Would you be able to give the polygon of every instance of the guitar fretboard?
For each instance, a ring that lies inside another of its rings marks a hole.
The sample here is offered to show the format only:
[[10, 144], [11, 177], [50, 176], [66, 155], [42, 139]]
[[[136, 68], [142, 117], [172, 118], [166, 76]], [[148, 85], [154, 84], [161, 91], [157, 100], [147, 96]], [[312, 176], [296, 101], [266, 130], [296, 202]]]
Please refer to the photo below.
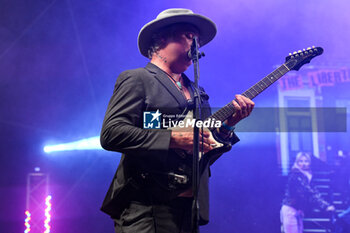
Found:
[[[250, 88], [243, 93], [241, 94], [244, 96], [250, 99], [254, 98], [266, 89], [284, 75], [288, 72], [290, 71], [291, 64], [291, 61], [288, 61], [276, 69], [258, 82]], [[218, 120], [222, 122], [224, 121], [232, 115], [234, 114], [235, 110], [235, 108], [232, 102], [229, 102], [229, 103], [220, 109], [208, 118], [209, 119], [210, 118], [214, 120]], [[214, 130], [214, 128], [209, 128], [210, 130]]]

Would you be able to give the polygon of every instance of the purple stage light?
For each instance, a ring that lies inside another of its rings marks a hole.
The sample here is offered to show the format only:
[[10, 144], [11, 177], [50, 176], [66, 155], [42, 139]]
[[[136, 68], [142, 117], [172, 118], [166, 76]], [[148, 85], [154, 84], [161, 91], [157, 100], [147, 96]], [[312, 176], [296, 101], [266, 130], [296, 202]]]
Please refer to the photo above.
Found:
[[43, 233], [49, 233], [51, 228], [50, 223], [51, 219], [51, 215], [50, 213], [52, 205], [51, 202], [52, 196], [50, 195], [49, 194], [45, 200], [45, 206], [46, 204], [45, 212], [45, 216], [46, 218], [44, 222], [45, 232]]
[[31, 226], [30, 225], [31, 215], [29, 211], [27, 211], [29, 210], [25, 211], [26, 219], [25, 217], [25, 222], [24, 224], [26, 228], [24, 232], [25, 233], [26, 233], [30, 232], [31, 228], [30, 228]]

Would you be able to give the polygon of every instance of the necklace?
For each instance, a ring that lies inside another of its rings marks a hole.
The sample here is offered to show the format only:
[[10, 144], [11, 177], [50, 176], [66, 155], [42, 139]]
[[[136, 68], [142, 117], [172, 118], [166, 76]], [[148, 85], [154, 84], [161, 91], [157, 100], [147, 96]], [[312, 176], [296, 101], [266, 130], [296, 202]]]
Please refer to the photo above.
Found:
[[182, 92], [183, 88], [182, 90], [182, 85], [180, 81], [176, 81], [173, 77], [166, 72], [165, 72], [173, 81], [173, 82], [177, 84], [178, 87]]

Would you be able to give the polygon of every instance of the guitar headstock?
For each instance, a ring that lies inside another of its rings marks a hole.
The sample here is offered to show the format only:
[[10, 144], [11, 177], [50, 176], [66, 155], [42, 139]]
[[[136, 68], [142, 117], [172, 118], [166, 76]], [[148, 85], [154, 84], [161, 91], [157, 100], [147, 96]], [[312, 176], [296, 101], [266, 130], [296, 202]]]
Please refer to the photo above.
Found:
[[310, 63], [310, 62], [313, 58], [322, 54], [323, 52], [323, 48], [314, 46], [306, 49], [300, 50], [298, 52], [290, 53], [289, 56], [286, 57], [286, 61], [285, 65], [291, 70], [298, 70], [305, 64]]

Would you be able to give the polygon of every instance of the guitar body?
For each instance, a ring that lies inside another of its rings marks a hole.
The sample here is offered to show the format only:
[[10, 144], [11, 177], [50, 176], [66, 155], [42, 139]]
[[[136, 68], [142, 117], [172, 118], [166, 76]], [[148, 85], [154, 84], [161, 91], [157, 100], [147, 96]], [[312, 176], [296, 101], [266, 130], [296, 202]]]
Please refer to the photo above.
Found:
[[[189, 123], [194, 122], [193, 119], [193, 111], [191, 110], [189, 111], [188, 111], [185, 117], [179, 120], [177, 120], [177, 122], [182, 121], [185, 123], [183, 125], [186, 127], [182, 127], [182, 126], [178, 124], [177, 126], [168, 128], [166, 129], [178, 132], [193, 132], [193, 127], [194, 126]], [[211, 131], [208, 127], [204, 127], [200, 130], [206, 131], [210, 133], [210, 139], [216, 142], [215, 149], [217, 149], [224, 146], [224, 144], [223, 143], [218, 141], [218, 139], [214, 137], [212, 132]], [[199, 159], [201, 159], [204, 153], [200, 152], [199, 155]], [[189, 154], [192, 152], [188, 152]]]
[[[168, 181], [167, 184], [166, 189], [172, 190], [184, 191], [190, 188], [192, 184], [192, 174], [193, 152], [179, 149], [172, 149], [172, 152], [174, 152], [174, 156], [171, 156], [167, 164], [167, 171], [169, 171], [167, 174], [167, 178], [163, 177], [163, 181]], [[231, 145], [227, 143], [220, 142], [220, 140], [211, 132], [217, 129], [211, 129], [207, 127], [202, 127], [201, 130], [209, 132], [211, 140], [215, 141], [214, 149], [210, 151], [205, 153], [201, 152], [199, 154], [199, 174], [202, 174], [207, 167], [214, 161], [224, 153], [231, 149]], [[178, 132], [193, 132], [193, 125], [189, 124], [187, 126], [187, 122], [193, 122], [193, 111], [187, 111], [186, 116], [179, 119], [173, 120], [177, 125], [173, 127], [169, 127], [166, 129]], [[181, 121], [185, 124], [182, 125], [177, 123]]]

